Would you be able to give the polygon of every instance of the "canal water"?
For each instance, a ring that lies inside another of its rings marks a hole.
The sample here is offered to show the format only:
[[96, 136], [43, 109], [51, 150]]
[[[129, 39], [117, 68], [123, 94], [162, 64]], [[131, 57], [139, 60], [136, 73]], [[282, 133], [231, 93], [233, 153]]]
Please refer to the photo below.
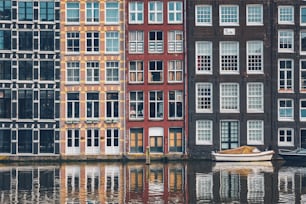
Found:
[[169, 162], [165, 163], [153, 162], [149, 165], [141, 162], [117, 163], [93, 163], [29, 164], [0, 164], [0, 203], [70, 203], [86, 203], [90, 204], [99, 203], [129, 203], [133, 204], [140, 203], [244, 203], [306, 203], [306, 164], [289, 164], [278, 162], [227, 163], [227, 162], [218, 163], [203, 161], [194, 161], [192, 162]]

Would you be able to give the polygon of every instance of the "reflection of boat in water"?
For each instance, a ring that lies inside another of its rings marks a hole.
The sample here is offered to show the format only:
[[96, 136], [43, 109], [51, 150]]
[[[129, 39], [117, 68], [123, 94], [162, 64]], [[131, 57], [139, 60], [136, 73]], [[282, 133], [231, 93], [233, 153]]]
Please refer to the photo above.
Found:
[[241, 147], [233, 149], [225, 150], [217, 152], [212, 151], [212, 154], [213, 160], [218, 161], [271, 161], [273, 154], [274, 156], [274, 152], [273, 150], [261, 151], [259, 150], [255, 147], [245, 146], [241, 146]]
[[212, 172], [217, 172], [224, 171], [237, 174], [243, 175], [254, 174], [263, 172], [268, 173], [273, 173], [274, 170], [273, 165], [270, 161], [261, 161], [259, 162], [216, 162], [212, 169], [214, 171]]
[[293, 162], [296, 161], [302, 161], [300, 160], [306, 161], [306, 149], [302, 148], [300, 148], [293, 150], [283, 149], [279, 149], [279, 154], [284, 160]]

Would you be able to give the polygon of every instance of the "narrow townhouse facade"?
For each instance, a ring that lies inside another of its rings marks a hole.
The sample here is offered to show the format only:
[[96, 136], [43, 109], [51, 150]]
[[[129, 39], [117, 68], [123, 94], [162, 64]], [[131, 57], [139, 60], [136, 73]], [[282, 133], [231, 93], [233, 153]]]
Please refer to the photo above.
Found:
[[124, 149], [124, 105], [125, 97], [124, 80], [125, 76], [124, 67], [124, 6], [123, 1], [72, 1], [69, 0], [60, 2], [61, 11], [60, 15], [61, 23], [61, 105], [60, 113], [61, 119], [61, 154], [63, 158], [87, 159], [94, 158], [101, 158], [105, 157], [116, 158], [122, 154]]
[[141, 1], [127, 0], [125, 5], [126, 33], [125, 39], [126, 45], [125, 57], [126, 65], [126, 129], [125, 133], [127, 158], [136, 158], [143, 157], [146, 151], [149, 150], [152, 157], [181, 157], [186, 155], [186, 147], [188, 136], [187, 121], [185, 121], [188, 111], [186, 97], [185, 52], [185, 29], [184, 25], [185, 19], [185, 1], [181, 0], [173, 1], [168, 0], [164, 1], [153, 1], [147, 0]]
[[273, 106], [272, 123], [272, 132], [278, 148], [290, 148], [294, 149], [299, 147], [306, 148], [306, 116], [305, 112], [306, 102], [306, 88], [305, 84], [306, 78], [306, 43], [306, 2], [301, 0], [299, 1], [289, 1], [284, 0], [280, 1], [272, 1], [273, 8], [272, 12], [274, 16], [272, 20], [274, 23], [272, 32], [275, 34], [272, 36], [273, 46], [272, 59], [274, 63], [272, 67], [274, 71], [272, 74], [272, 102]]
[[57, 156], [59, 153], [59, 146], [60, 140], [59, 136], [60, 128], [59, 124], [60, 88], [60, 79], [59, 75], [60, 67], [60, 23], [59, 18], [60, 0], [46, 1], [1, 0], [0, 3], [0, 155], [6, 158], [24, 156], [30, 156], [34, 158], [37, 156]]
[[250, 145], [255, 146], [262, 150], [268, 148], [275, 148], [276, 143], [272, 133], [272, 114], [275, 107], [272, 103], [273, 97], [271, 90], [275, 79], [273, 77], [274, 63], [271, 59], [273, 42], [271, 41], [272, 31], [271, 6], [270, 1], [252, 1], [198, 0], [188, 1], [187, 10], [188, 27], [187, 34], [188, 79], [189, 121], [189, 141], [188, 150], [192, 158], [210, 158], [211, 151], [234, 148], [244, 145]]

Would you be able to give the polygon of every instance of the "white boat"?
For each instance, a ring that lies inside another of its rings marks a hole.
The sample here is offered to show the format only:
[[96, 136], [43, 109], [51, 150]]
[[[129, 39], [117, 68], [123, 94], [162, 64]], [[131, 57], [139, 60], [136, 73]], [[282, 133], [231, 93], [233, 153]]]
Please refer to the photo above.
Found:
[[274, 150], [260, 151], [255, 147], [243, 146], [235, 149], [224, 150], [219, 152], [214, 152], [213, 150], [212, 154], [213, 160], [218, 161], [231, 161], [240, 162], [245, 161], [243, 162], [250, 161], [271, 161], [274, 154]]

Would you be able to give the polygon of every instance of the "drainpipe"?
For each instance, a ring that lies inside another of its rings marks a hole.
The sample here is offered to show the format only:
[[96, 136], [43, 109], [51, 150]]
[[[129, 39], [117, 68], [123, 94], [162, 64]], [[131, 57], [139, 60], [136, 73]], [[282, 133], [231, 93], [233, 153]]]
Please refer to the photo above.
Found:
[[186, 27], [187, 29], [186, 22], [187, 18], [186, 13], [187, 8], [186, 1], [187, 0], [183, 0], [184, 7], [184, 17], [183, 21], [184, 33], [184, 71], [184, 79], [183, 77], [184, 83], [184, 100], [185, 104], [184, 109], [184, 114], [185, 118], [184, 123], [185, 128], [184, 129], [185, 134], [184, 151], [185, 157], [187, 154], [187, 145], [188, 141], [187, 137], [189, 137], [188, 134], [188, 120], [189, 120], [187, 112], [188, 108], [188, 83], [187, 64], [187, 34]]

